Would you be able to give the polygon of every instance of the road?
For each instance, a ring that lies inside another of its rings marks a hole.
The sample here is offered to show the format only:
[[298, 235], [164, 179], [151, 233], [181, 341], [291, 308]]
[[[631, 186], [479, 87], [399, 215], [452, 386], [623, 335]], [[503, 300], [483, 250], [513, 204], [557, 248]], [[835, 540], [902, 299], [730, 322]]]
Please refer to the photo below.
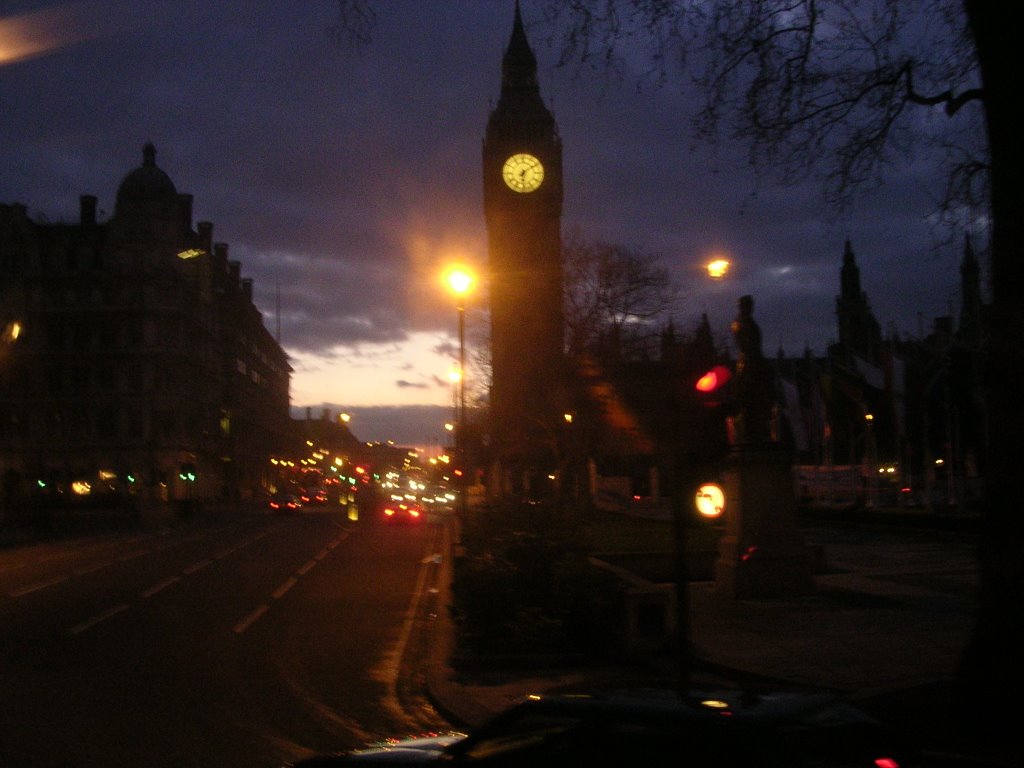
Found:
[[311, 753], [352, 747], [381, 736], [444, 727], [443, 721], [405, 680], [415, 680], [427, 629], [435, 611], [443, 528], [433, 525], [393, 528], [370, 519], [353, 521], [330, 511], [280, 517], [253, 514], [187, 522], [161, 530], [107, 535], [0, 550], [0, 766], [270, 766]]

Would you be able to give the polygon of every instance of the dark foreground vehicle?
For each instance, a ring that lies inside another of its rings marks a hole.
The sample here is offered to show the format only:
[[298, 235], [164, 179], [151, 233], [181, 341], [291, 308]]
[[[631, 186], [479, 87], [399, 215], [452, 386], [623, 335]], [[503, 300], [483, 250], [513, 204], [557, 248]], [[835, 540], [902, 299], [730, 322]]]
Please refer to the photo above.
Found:
[[294, 768], [322, 768], [368, 762], [384, 765], [410, 765], [431, 762], [504, 766], [548, 765], [611, 766], [692, 766], [696, 768], [751, 768], [757, 766], [792, 768], [819, 766], [831, 768], [909, 768], [918, 764], [897, 737], [880, 724], [835, 696], [824, 694], [792, 694], [753, 695], [732, 692], [686, 697], [659, 693], [641, 696], [564, 696], [532, 698], [508, 710], [470, 735], [452, 734], [388, 741], [346, 754], [320, 756], [297, 762]]

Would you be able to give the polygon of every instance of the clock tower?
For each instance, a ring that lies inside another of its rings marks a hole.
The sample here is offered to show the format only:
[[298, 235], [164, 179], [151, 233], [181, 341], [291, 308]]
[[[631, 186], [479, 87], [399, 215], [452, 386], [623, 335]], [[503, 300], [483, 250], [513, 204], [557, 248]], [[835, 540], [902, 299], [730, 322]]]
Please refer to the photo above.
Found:
[[563, 194], [561, 141], [554, 118], [542, 100], [537, 79], [537, 63], [526, 36], [517, 1], [512, 33], [502, 61], [502, 77], [499, 101], [489, 117], [483, 145], [483, 198], [487, 231], [492, 344], [491, 441], [495, 462], [488, 491], [499, 494], [539, 493], [545, 478], [556, 471], [555, 439], [564, 427], [565, 382], [561, 218]]

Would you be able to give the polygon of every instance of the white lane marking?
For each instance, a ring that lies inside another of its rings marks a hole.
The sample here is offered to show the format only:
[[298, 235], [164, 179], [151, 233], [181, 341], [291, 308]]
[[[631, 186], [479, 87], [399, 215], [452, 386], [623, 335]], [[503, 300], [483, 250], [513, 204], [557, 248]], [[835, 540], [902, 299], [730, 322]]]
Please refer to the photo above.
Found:
[[118, 614], [129, 609], [127, 604], [122, 603], [111, 608], [71, 628], [70, 634], [77, 635]]
[[125, 562], [142, 557], [150, 553], [150, 550], [146, 549], [137, 550], [123, 554], [118, 557], [118, 561]]
[[269, 610], [269, 606], [263, 604], [251, 613], [234, 627], [234, 632], [237, 634], [242, 634], [265, 613]]
[[149, 598], [181, 580], [179, 576], [171, 576], [156, 584], [147, 590], [141, 593], [142, 598]]
[[185, 567], [183, 571], [186, 574], [192, 574], [207, 567], [213, 563], [213, 560], [209, 559], [205, 559], [191, 564]]
[[294, 577], [289, 577], [277, 590], [272, 593], [273, 599], [279, 599], [298, 583], [297, 579]]
[[215, 555], [215, 559], [223, 559], [233, 554], [249, 544], [251, 541], [245, 541], [220, 552]]
[[[290, 577], [272, 593], [272, 597], [276, 600], [281, 598], [298, 583], [298, 577], [305, 575], [315, 567], [318, 563], [328, 556], [330, 552], [348, 536], [348, 532], [346, 532], [329, 544], [312, 559], [297, 570], [295, 575]], [[237, 635], [244, 633], [249, 627], [269, 610], [269, 606], [265, 604], [255, 610], [233, 628]]]
[[98, 571], [113, 565], [115, 561], [109, 560], [104, 560], [84, 566], [74, 571], [74, 575], [79, 576], [87, 575]]
[[65, 575], [60, 575], [47, 580], [14, 590], [8, 594], [12, 597], [19, 597], [54, 586], [63, 582], [69, 578]]

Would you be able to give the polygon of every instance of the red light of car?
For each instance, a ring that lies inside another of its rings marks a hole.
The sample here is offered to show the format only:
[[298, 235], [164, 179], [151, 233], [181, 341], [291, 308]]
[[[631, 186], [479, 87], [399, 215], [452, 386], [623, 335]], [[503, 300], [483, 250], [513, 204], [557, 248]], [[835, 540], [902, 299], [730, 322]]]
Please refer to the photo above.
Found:
[[874, 763], [877, 768], [900, 768], [899, 762], [893, 758], [887, 757], [883, 757], [875, 760]]

